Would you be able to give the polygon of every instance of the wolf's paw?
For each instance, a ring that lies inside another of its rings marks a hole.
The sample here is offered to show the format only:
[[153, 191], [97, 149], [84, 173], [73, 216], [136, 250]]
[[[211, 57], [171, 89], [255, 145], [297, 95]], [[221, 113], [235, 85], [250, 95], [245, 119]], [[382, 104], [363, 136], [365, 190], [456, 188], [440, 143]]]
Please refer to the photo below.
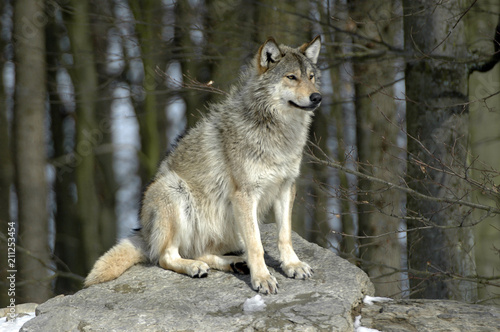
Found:
[[300, 261], [295, 263], [290, 263], [286, 265], [282, 264], [282, 268], [286, 275], [291, 278], [300, 279], [306, 279], [311, 277], [314, 271], [312, 269], [308, 264]]
[[187, 269], [187, 274], [190, 276], [194, 278], [206, 278], [210, 269], [208, 265], [206, 263], [199, 261], [195, 261], [189, 265]]
[[230, 266], [234, 273], [243, 274], [249, 274], [250, 272], [250, 271], [245, 261], [242, 262], [235, 262], [230, 264]]
[[277, 294], [279, 286], [277, 281], [275, 277], [269, 274], [267, 276], [259, 277], [252, 277], [252, 281], [251, 279], [253, 289], [263, 294]]

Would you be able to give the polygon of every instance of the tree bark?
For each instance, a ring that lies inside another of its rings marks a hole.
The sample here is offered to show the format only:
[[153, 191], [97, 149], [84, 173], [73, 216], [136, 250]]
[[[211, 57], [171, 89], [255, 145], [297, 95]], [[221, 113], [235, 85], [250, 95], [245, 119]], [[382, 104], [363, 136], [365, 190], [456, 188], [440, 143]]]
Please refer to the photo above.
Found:
[[[7, 234], [8, 226], [10, 219], [10, 193], [13, 182], [13, 162], [11, 152], [10, 125], [8, 119], [8, 114], [9, 110], [7, 105], [6, 94], [4, 88], [4, 81], [2, 77], [0, 81], [0, 142], [4, 142], [0, 146], [0, 233]], [[0, 276], [2, 282], [0, 282], [0, 302], [4, 308], [9, 304], [8, 289], [9, 287], [5, 281], [8, 275], [6, 269], [0, 269]], [[5, 52], [5, 40], [0, 37], [0, 70], [4, 70], [3, 69], [7, 60]], [[5, 256], [2, 261], [6, 260], [8, 249], [6, 241], [0, 240], [0, 253]], [[5, 2], [0, 2], [0, 13], [3, 13]]]
[[[469, 91], [470, 99], [482, 102], [470, 104], [470, 122], [471, 150], [477, 167], [473, 167], [472, 177], [476, 181], [492, 188], [500, 184], [500, 179], [497, 175], [500, 168], [500, 140], [498, 128], [500, 121], [500, 114], [497, 110], [500, 103], [500, 95], [497, 94], [500, 89], [500, 66], [492, 61], [498, 54], [500, 35], [500, 2], [480, 2], [465, 16], [467, 41], [475, 54], [480, 54], [483, 58], [488, 59], [489, 66], [480, 65], [482, 71], [492, 67], [489, 71], [472, 73], [469, 78]], [[500, 229], [494, 225], [500, 225], [500, 215], [492, 215], [481, 221], [475, 228], [476, 243], [475, 248], [476, 266], [478, 275], [488, 278], [492, 278], [500, 274], [500, 257], [499, 252], [500, 244]], [[496, 295], [498, 287], [485, 284], [478, 284], [478, 298], [486, 303], [500, 305], [500, 299]], [[498, 206], [500, 199], [500, 194], [482, 190], [473, 192], [472, 201], [479, 202], [492, 206]], [[484, 218], [484, 211], [474, 211], [473, 215], [476, 220]]]
[[[47, 38], [47, 82], [50, 108], [53, 156], [55, 171], [54, 189], [56, 206], [54, 215], [56, 231], [55, 242], [55, 262], [58, 270], [84, 276], [86, 267], [81, 263], [84, 259], [85, 255], [83, 251], [81, 235], [79, 229], [79, 223], [75, 213], [75, 199], [72, 189], [75, 183], [75, 175], [72, 168], [63, 161], [69, 160], [64, 157], [70, 153], [67, 142], [69, 138], [64, 129], [64, 124], [70, 119], [71, 115], [65, 108], [59, 96], [57, 89], [57, 73], [61, 59], [61, 53], [58, 46], [61, 38], [61, 30], [53, 20], [48, 23], [46, 30]], [[81, 288], [81, 283], [69, 278], [58, 276], [55, 285], [55, 291], [59, 294], [66, 294], [75, 292]], [[56, 16], [55, 11], [51, 15]]]
[[111, 108], [113, 91], [112, 80], [107, 72], [107, 66], [108, 30], [114, 26], [114, 21], [111, 2], [108, 0], [103, 1], [92, 1], [90, 8], [91, 33], [95, 58], [96, 67], [96, 72], [98, 76], [98, 84], [99, 88], [97, 93], [96, 110], [95, 115], [98, 129], [102, 137], [99, 142], [100, 152], [96, 154], [96, 190], [100, 198], [99, 223], [102, 245], [105, 250], [115, 245], [117, 233], [117, 223], [115, 210], [116, 204], [116, 193], [118, 190], [118, 185], [115, 178], [113, 157], [111, 123]]
[[[364, 58], [358, 58], [354, 63], [358, 149], [360, 168], [363, 172], [390, 182], [397, 183], [403, 178], [404, 161], [399, 159], [402, 150], [398, 146], [398, 135], [400, 134], [398, 104], [396, 100], [395, 81], [398, 74], [398, 61], [391, 57], [373, 58], [376, 54], [383, 54], [388, 48], [357, 37], [354, 43], [370, 51]], [[362, 267], [374, 283], [377, 295], [396, 298], [401, 296], [401, 246], [398, 237], [402, 199], [401, 193], [395, 190], [391, 190], [383, 185], [360, 179], [359, 184], [359, 236], [367, 235], [372, 238], [360, 239], [360, 255]], [[356, 23], [358, 35], [374, 40], [379, 40], [395, 46], [397, 33], [402, 30], [402, 22], [395, 19], [400, 2], [396, 0], [381, 3], [358, 0], [354, 0], [350, 7], [352, 12], [351, 16]]]
[[70, 71], [75, 88], [76, 96], [76, 141], [74, 154], [75, 158], [75, 181], [77, 189], [77, 217], [80, 223], [81, 237], [85, 254], [84, 266], [87, 272], [103, 252], [99, 223], [100, 208], [95, 181], [95, 169], [96, 165], [95, 148], [102, 140], [102, 133], [96, 122], [95, 113], [98, 85], [92, 42], [89, 30], [89, 0], [72, 0], [70, 10], [72, 14], [68, 26], [68, 30], [73, 54], [74, 68]]
[[[405, 50], [415, 56], [407, 62], [406, 71], [408, 150], [409, 157], [407, 182], [412, 189], [429, 195], [451, 199], [469, 199], [470, 187], [462, 178], [467, 177], [467, 142], [469, 133], [468, 124], [468, 67], [455, 59], [463, 59], [467, 54], [462, 16], [470, 5], [471, 1], [457, 0], [441, 3], [431, 0], [410, 1], [404, 0], [404, 13]], [[412, 276], [410, 285], [413, 297], [454, 299], [474, 302], [477, 296], [476, 284], [448, 276], [475, 276], [474, 241], [469, 208], [455, 204], [450, 205], [437, 202], [423, 202], [409, 195], [408, 200], [408, 216], [414, 218], [409, 222], [408, 243], [410, 272]], [[419, 229], [428, 225], [431, 229]]]
[[16, 166], [16, 184], [18, 203], [18, 246], [25, 249], [21, 251], [17, 250], [17, 255], [19, 279], [18, 281], [19, 289], [17, 294], [18, 302], [45, 302], [52, 294], [48, 267], [50, 266], [50, 252], [48, 240], [48, 188], [45, 171], [47, 165], [46, 132], [46, 78], [44, 17], [44, 0], [20, 0], [15, 2], [14, 15], [14, 30], [16, 74], [14, 124], [14, 150]]
[[161, 39], [157, 38], [159, 33], [153, 24], [156, 13], [162, 9], [155, 0], [147, 0], [142, 2], [136, 1], [129, 2], [136, 22], [135, 26], [140, 42], [140, 46], [144, 71], [144, 76], [142, 84], [144, 91], [144, 101], [134, 101], [134, 108], [139, 125], [141, 141], [141, 150], [139, 156], [141, 163], [141, 176], [143, 183], [147, 183], [154, 175], [160, 161], [160, 139], [158, 129], [159, 110], [157, 104], [156, 91], [157, 87], [163, 80], [157, 73], [156, 68], [158, 64], [157, 59], [157, 45], [161, 44]]

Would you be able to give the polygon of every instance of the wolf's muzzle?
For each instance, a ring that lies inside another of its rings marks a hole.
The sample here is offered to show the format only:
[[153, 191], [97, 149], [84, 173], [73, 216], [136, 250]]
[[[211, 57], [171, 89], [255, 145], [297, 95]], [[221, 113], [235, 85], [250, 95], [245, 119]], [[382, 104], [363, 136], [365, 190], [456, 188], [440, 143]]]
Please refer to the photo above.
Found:
[[322, 100], [322, 98], [321, 94], [317, 93], [314, 93], [310, 95], [310, 98], [311, 104], [316, 105], [318, 105]]

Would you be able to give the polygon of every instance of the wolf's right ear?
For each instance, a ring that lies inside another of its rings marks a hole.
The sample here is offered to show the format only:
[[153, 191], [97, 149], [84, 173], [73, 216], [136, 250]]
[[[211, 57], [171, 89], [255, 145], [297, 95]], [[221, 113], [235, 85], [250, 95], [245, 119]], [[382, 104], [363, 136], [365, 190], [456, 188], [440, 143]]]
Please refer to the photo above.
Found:
[[268, 70], [272, 64], [277, 62], [282, 58], [281, 52], [274, 38], [270, 37], [259, 49], [257, 62], [258, 66], [258, 70], [261, 75]]
[[321, 39], [319, 35], [318, 35], [309, 43], [303, 44], [299, 49], [303, 54], [315, 64], [317, 63], [318, 58], [321, 48]]

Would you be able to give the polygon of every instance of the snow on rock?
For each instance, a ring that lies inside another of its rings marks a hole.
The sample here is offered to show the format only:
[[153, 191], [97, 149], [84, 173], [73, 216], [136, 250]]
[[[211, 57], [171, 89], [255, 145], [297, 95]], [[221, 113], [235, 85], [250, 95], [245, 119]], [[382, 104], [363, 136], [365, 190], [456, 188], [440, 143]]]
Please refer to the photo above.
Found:
[[244, 302], [243, 307], [244, 312], [251, 313], [251, 312], [262, 311], [265, 309], [266, 305], [261, 295], [255, 295], [254, 297], [250, 298], [249, 298]]
[[393, 301], [393, 299], [384, 297], [379, 297], [365, 296], [363, 300], [363, 303], [367, 305], [373, 305], [375, 301], [376, 302], [388, 302]]

